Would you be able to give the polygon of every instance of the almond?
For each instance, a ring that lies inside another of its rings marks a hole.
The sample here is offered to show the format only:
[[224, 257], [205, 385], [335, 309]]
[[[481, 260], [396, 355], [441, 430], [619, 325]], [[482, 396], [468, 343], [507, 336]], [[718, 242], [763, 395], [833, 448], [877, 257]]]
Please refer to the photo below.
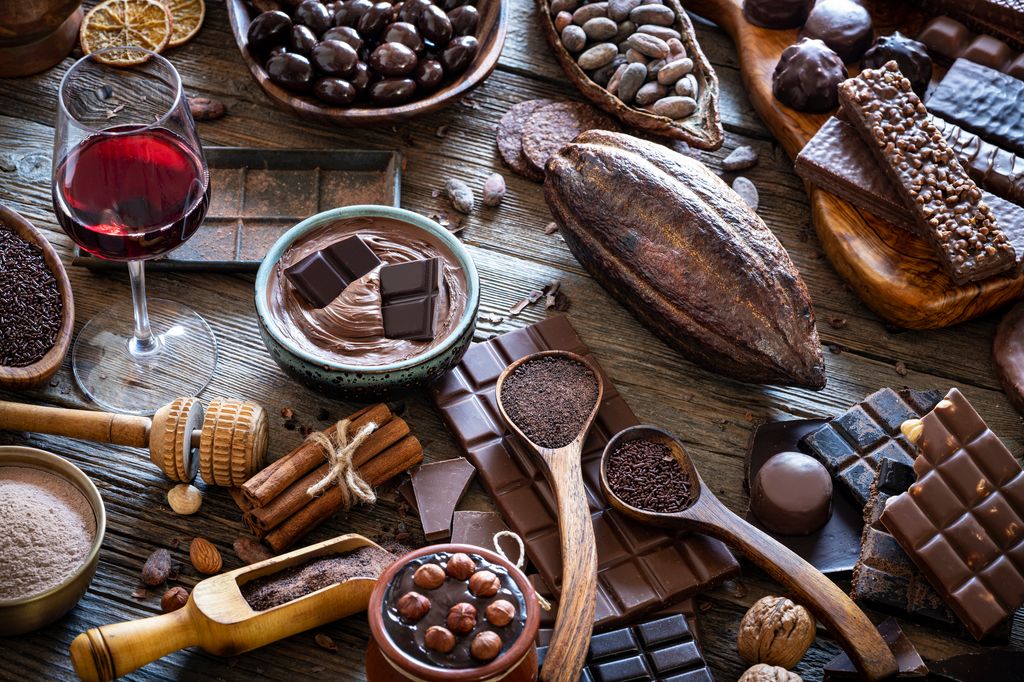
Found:
[[209, 575], [216, 574], [221, 570], [222, 564], [222, 559], [220, 553], [214, 545], [204, 538], [194, 538], [191, 543], [189, 553], [191, 562], [194, 567], [199, 573]]

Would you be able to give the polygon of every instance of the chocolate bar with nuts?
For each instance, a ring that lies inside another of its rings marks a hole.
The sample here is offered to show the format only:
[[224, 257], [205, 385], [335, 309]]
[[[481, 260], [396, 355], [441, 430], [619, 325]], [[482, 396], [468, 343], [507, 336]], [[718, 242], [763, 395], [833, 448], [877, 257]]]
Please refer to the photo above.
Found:
[[1024, 81], [986, 66], [961, 58], [956, 60], [928, 100], [928, 108], [935, 114], [955, 123], [988, 141], [1016, 154], [1024, 154], [1024, 109], [1021, 105], [1024, 100]]
[[931, 243], [941, 263], [957, 285], [984, 279], [1014, 268], [1017, 255], [1006, 234], [1000, 229], [990, 208], [982, 200], [981, 191], [960, 164], [952, 150], [929, 118], [923, 103], [913, 91], [909, 80], [902, 76], [893, 60], [879, 69], [864, 69], [859, 76], [845, 80], [839, 87], [841, 105], [895, 186], [897, 192], [912, 215], [917, 232]]

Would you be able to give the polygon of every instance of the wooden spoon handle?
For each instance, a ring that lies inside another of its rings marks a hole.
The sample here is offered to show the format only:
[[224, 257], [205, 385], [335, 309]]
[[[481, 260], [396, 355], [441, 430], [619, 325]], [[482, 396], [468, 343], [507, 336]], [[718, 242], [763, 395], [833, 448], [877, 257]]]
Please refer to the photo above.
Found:
[[108, 682], [175, 651], [199, 644], [199, 639], [192, 616], [191, 604], [170, 613], [143, 619], [93, 628], [77, 636], [70, 645], [70, 654], [75, 671], [83, 682]]
[[147, 448], [151, 421], [145, 417], [106, 413], [87, 410], [77, 410], [0, 401], [0, 429], [16, 430], [64, 436], [92, 441]]
[[709, 515], [714, 515], [714, 522], [701, 521], [695, 524], [695, 529], [718, 538], [740, 551], [778, 582], [784, 585], [796, 595], [797, 600], [811, 611], [843, 645], [845, 651], [866, 679], [877, 680], [896, 674], [898, 667], [891, 651], [867, 616], [838, 586], [794, 552], [737, 516], [716, 500], [709, 508]]
[[579, 447], [573, 452], [561, 452], [550, 458], [551, 480], [558, 506], [562, 564], [562, 582], [558, 609], [552, 637], [541, 675], [543, 682], [577, 682], [588, 651], [596, 605], [597, 573], [597, 555], [591, 515], [582, 477]]

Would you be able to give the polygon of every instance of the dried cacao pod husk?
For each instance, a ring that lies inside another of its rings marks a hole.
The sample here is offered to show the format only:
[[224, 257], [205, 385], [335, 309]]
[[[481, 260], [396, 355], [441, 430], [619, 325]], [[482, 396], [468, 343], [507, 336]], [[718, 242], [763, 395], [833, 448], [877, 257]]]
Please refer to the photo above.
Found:
[[826, 378], [812, 303], [802, 278], [778, 239], [733, 190], [701, 163], [658, 144], [607, 131], [585, 131], [548, 162], [544, 187], [546, 200], [572, 252], [593, 277], [640, 320], [674, 348], [700, 366], [744, 382], [823, 388]]

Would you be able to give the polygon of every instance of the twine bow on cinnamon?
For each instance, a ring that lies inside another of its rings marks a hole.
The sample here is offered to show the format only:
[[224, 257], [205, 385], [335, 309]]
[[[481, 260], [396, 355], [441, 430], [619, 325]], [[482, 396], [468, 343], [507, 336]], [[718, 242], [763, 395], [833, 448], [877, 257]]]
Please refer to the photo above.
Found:
[[320, 446], [325, 453], [329, 466], [328, 471], [322, 479], [308, 488], [306, 492], [311, 497], [315, 497], [332, 485], [336, 484], [342, 493], [343, 508], [347, 509], [357, 502], [372, 504], [376, 501], [376, 496], [372, 488], [359, 474], [357, 469], [353, 464], [353, 457], [356, 451], [379, 426], [374, 422], [369, 422], [350, 439], [349, 434], [350, 420], [344, 419], [337, 423], [334, 441], [324, 432], [313, 432], [306, 439]]

